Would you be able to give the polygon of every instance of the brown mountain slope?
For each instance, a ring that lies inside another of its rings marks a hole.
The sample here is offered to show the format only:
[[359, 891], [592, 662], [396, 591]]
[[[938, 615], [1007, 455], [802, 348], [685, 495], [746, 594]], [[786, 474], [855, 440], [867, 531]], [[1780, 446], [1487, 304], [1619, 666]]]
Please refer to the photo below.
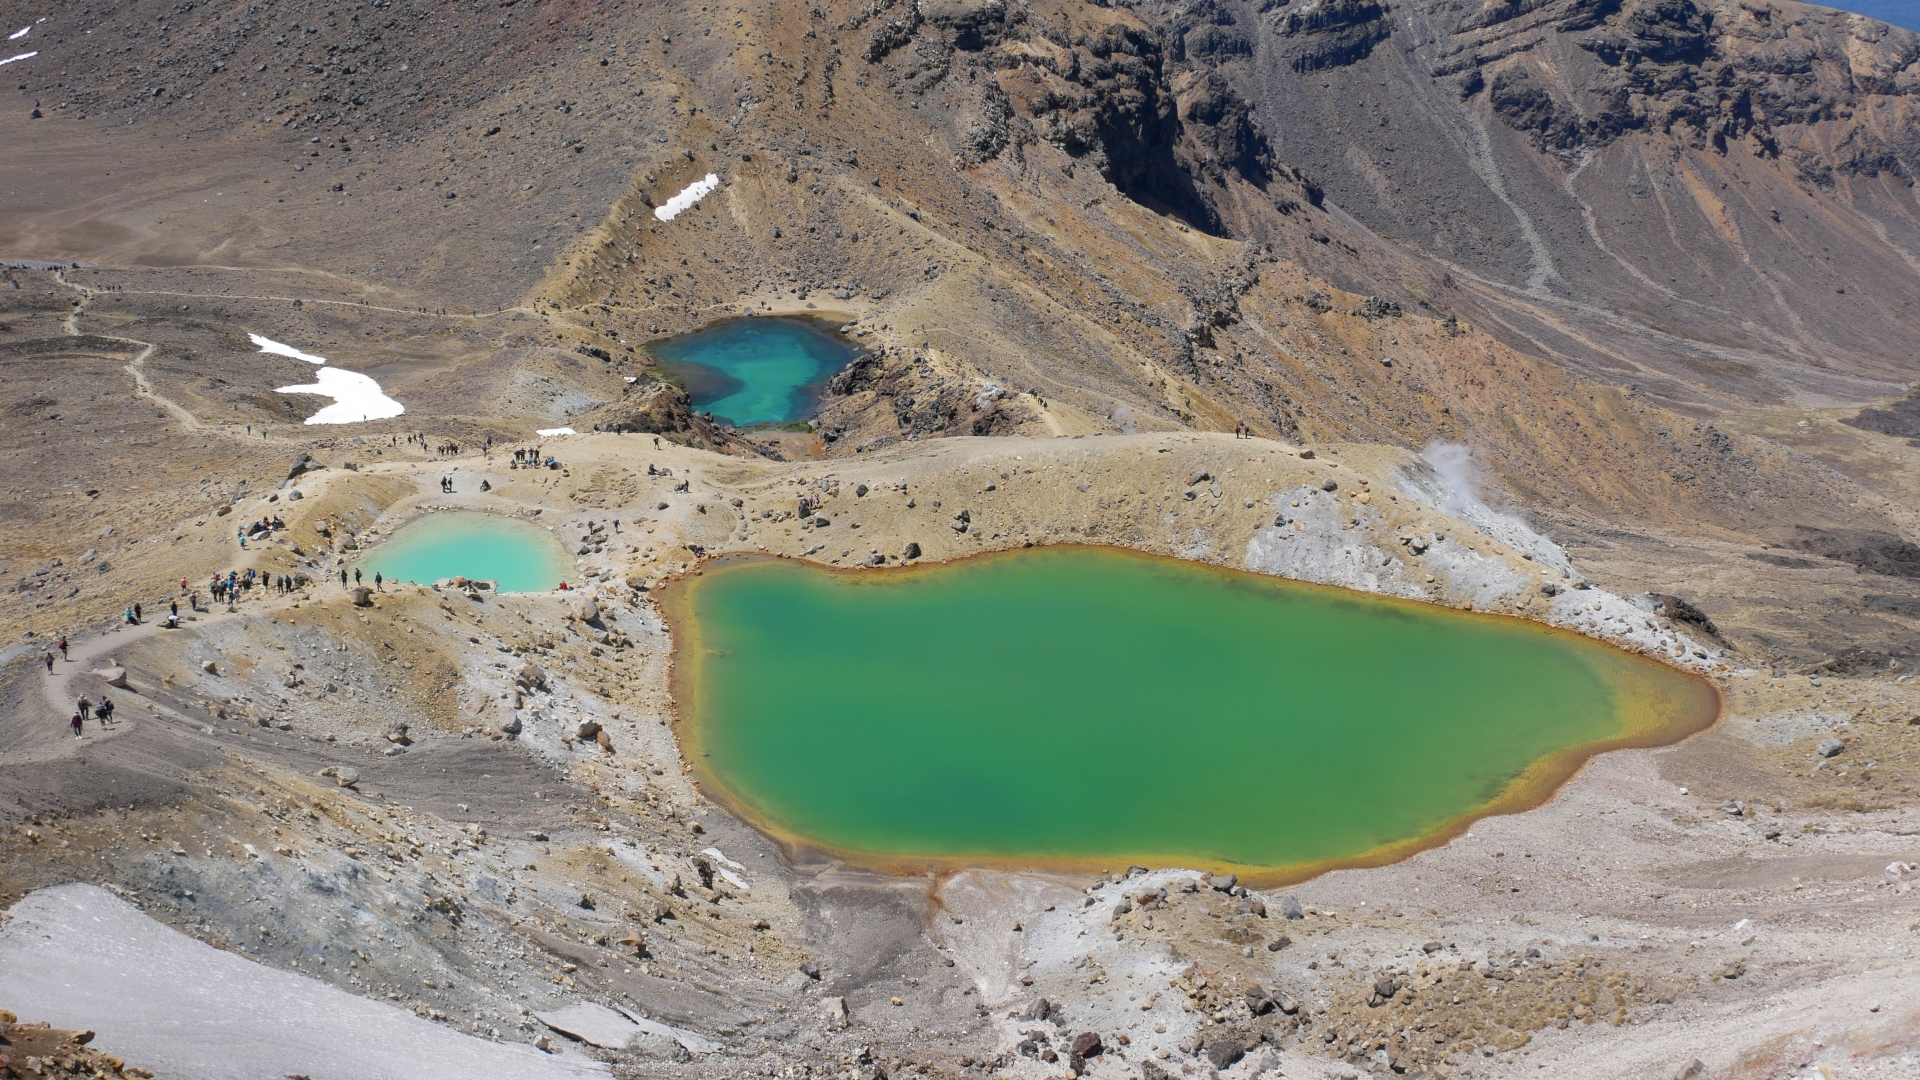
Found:
[[[1376, 94], [1367, 65], [1412, 63], [1385, 17], [1337, 5], [1269, 10], [1270, 42], [1222, 6], [1198, 24], [1189, 16], [1063, 0], [612, 9], [528, 1], [457, 18], [433, 6], [99, 7], [36, 31], [63, 66], [20, 69], [41, 119], [8, 114], [7, 254], [179, 269], [161, 279], [117, 278], [87, 310], [176, 342], [234, 386], [261, 377], [238, 324], [247, 322], [404, 380], [414, 411], [378, 430], [448, 429], [465, 442], [561, 423], [629, 423], [619, 374], [645, 371], [637, 343], [732, 311], [826, 308], [856, 316], [874, 359], [838, 383], [821, 419], [831, 454], [935, 435], [1249, 426], [1290, 439], [1465, 443], [1534, 515], [1788, 540], [1795, 526], [1894, 532], [1880, 501], [1812, 460], [1715, 421], [1714, 408], [1817, 394], [1858, 400], [1887, 392], [1900, 360], [1866, 348], [1898, 328], [1882, 309], [1849, 325], [1806, 305], [1785, 307], [1822, 349], [1851, 333], [1859, 348], [1805, 358], [1758, 312], [1740, 322], [1711, 289], [1646, 290], [1619, 259], [1606, 262], [1638, 287], [1529, 287], [1523, 260], [1435, 258], [1439, 240], [1410, 244], [1314, 155], [1354, 130], [1343, 161], [1431, 109], [1492, 109], [1424, 73], [1419, 98]], [[1735, 154], [1642, 125], [1610, 133], [1581, 126], [1581, 156], [1683, 147], [1661, 182], [1735, 166], [1776, 184], [1786, 158]], [[1510, 202], [1529, 184], [1579, 192], [1567, 149], [1495, 123]], [[1684, 214], [1645, 228], [1721, 267], [1737, 262]], [[288, 403], [262, 392], [228, 401], [225, 422], [285, 423]], [[1496, 52], [1491, 35], [1578, 14], [1556, 5], [1456, 33]], [[1857, 185], [1798, 195], [1830, 220], [1863, 221]], [[1471, 141], [1438, 131], [1416, 147], [1437, 172], [1459, 166]], [[719, 190], [669, 222], [651, 211], [709, 172]], [[1396, 198], [1445, 211], [1447, 191], [1381, 172]], [[1494, 238], [1541, 214], [1458, 214]], [[1323, 85], [1318, 106], [1296, 108], [1274, 88]], [[1543, 219], [1580, 234], [1581, 212], [1563, 207]], [[1637, 9], [1607, 13], [1594, 26], [1634, 25]], [[1858, 271], [1892, 295], [1899, 275]]]
[[1152, 5], [1178, 42], [1185, 64], [1228, 81], [1253, 107], [1277, 156], [1304, 167], [1339, 205], [1372, 228], [1433, 254], [1500, 312], [1512, 341], [1679, 401], [1854, 401], [1886, 394], [1913, 377], [1917, 358], [1907, 329], [1920, 301], [1920, 212], [1912, 182], [1920, 147], [1920, 36], [1856, 16], [1800, 4], [1653, 0], [1380, 4], [1334, 0], [1281, 4], [1213, 0], [1197, 5]]

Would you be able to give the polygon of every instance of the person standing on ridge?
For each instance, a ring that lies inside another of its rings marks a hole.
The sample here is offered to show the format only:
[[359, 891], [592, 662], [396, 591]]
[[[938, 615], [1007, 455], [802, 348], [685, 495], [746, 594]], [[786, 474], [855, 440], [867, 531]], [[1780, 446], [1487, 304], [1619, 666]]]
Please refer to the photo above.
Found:
[[68, 659], [68, 639], [63, 635], [57, 641], [57, 646], [61, 654], [61, 659], [64, 661]]

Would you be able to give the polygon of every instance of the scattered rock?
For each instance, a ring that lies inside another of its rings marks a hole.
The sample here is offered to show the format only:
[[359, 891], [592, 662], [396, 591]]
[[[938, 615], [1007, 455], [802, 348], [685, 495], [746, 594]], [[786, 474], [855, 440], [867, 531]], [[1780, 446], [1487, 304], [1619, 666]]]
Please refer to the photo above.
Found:
[[370, 586], [358, 585], [351, 590], [352, 604], [359, 607], [367, 607], [372, 606], [372, 598], [374, 591]]
[[921, 546], [916, 542], [909, 542], [904, 548], [902, 556], [902, 560], [913, 560], [921, 557]]
[[1841, 753], [1845, 748], [1845, 743], [1837, 738], [1829, 737], [1821, 741], [1815, 748], [1815, 753], [1822, 758], [1832, 758]]
[[92, 671], [91, 674], [100, 679], [108, 686], [123, 689], [128, 688], [128, 678], [126, 668], [116, 665]]
[[824, 1003], [823, 1014], [829, 1026], [838, 1027], [848, 1026], [849, 1020], [845, 998], [840, 996], [827, 998]]
[[200, 667], [206, 673], [216, 675], [218, 674], [217, 666], [214, 660], [202, 660]]
[[527, 662], [515, 674], [515, 680], [518, 685], [527, 689], [544, 689], [548, 686], [546, 673], [537, 665]]
[[1299, 920], [1304, 918], [1304, 910], [1296, 896], [1289, 894], [1280, 900], [1282, 915], [1289, 920]]
[[1707, 1069], [1700, 1059], [1695, 1059], [1675, 1072], [1675, 1080], [1694, 1080], [1705, 1075]]

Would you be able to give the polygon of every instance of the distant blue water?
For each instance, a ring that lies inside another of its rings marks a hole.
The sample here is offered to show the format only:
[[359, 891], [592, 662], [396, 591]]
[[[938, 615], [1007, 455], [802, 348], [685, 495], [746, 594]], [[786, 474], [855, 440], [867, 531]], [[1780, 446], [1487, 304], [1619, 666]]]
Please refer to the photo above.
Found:
[[1920, 0], [1839, 0], [1822, 5], [1864, 15], [1911, 30], [1920, 31]]
[[688, 390], [693, 408], [738, 426], [799, 420], [814, 413], [826, 381], [857, 357], [860, 350], [821, 323], [810, 320], [764, 317], [725, 320], [695, 332], [651, 343], [646, 347], [672, 379]]

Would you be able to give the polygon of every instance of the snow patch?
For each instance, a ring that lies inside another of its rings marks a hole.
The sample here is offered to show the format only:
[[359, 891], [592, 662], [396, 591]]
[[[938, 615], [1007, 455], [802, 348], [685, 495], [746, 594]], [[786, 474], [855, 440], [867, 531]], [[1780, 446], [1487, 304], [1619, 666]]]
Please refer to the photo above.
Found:
[[249, 333], [249, 341], [259, 348], [261, 352], [289, 357], [320, 365], [328, 364], [327, 358], [307, 353], [255, 333]]
[[0, 61], [0, 66], [4, 66], [15, 62], [29, 59], [39, 55], [38, 51], [34, 51], [16, 55]]
[[556, 427], [558, 428], [537, 429], [536, 434], [542, 437], [555, 437], [579, 434], [576, 430], [570, 427]]
[[523, 1043], [497, 1042], [460, 1033], [393, 1005], [350, 994], [319, 980], [269, 967], [187, 937], [95, 885], [67, 884], [34, 892], [14, 903], [0, 929], [0, 1003], [61, 1027], [97, 1030], [103, 1044], [166, 1075], [228, 1080], [295, 1074], [425, 1080], [454, 1076], [516, 1078], [520, 1080], [587, 1080], [610, 1077], [608, 1066], [577, 1055], [546, 1055]]
[[657, 219], [663, 221], [670, 221], [695, 204], [718, 187], [720, 181], [716, 174], [709, 173], [704, 178], [689, 185], [662, 205], [655, 208], [654, 213]]
[[279, 387], [276, 393], [307, 394], [332, 398], [335, 403], [306, 418], [305, 424], [343, 424], [395, 417], [406, 412], [403, 405], [385, 394], [375, 379], [363, 374], [332, 367], [323, 367], [316, 374], [316, 383]]
[[[276, 393], [307, 394], [332, 398], [336, 404], [325, 407], [305, 420], [305, 424], [341, 424], [396, 417], [406, 412], [404, 406], [384, 393], [377, 382], [369, 376], [339, 368], [322, 366], [314, 383], [276, 388]], [[249, 340], [264, 353], [283, 356], [319, 365], [328, 365], [328, 358], [305, 352], [255, 333], [249, 333]]]
[[28, 35], [33, 26], [29, 25], [9, 35], [8, 40], [17, 40]]

